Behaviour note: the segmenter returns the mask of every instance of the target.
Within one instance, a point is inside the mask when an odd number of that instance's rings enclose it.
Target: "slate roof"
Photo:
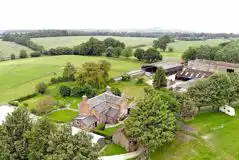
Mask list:
[[[95,123],[96,121],[97,123],[97,118],[95,116],[91,115],[89,116],[88,116],[83,119],[82,120],[83,123],[87,126],[89,126]]]
[[[117,116],[119,112],[119,110],[115,108],[110,108],[108,112],[107,111],[106,116],[114,118],[117,117]]]
[[[142,66],[142,68],[153,67],[157,67],[157,68],[161,67],[165,70],[171,69],[172,68],[183,67],[183,65],[179,63],[169,62],[155,62],[157,63],[146,64]]]
[[[176,79],[196,79],[205,78],[213,74],[214,73],[210,72],[198,70],[187,68],[182,71],[177,73],[176,75]]]
[[[106,106],[108,106],[105,104],[108,104],[119,105],[122,99],[123,98],[118,96],[111,94],[113,93],[104,92],[104,93],[95,97],[88,99],[88,101],[89,105],[93,108],[98,108],[96,109],[103,110],[99,108]]]

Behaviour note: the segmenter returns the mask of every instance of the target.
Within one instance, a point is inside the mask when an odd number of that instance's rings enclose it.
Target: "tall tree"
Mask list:
[[[134,55],[138,60],[142,60],[144,56],[145,52],[144,50],[145,49],[137,48],[134,53]]]
[[[133,55],[133,51],[131,47],[126,47],[122,52],[122,56],[127,57],[127,58],[132,56]]]
[[[32,122],[29,115],[27,108],[19,108],[7,116],[5,121],[0,128],[1,132],[0,139],[0,155],[1,159],[11,159],[24,160],[28,158],[28,146],[29,144],[27,138],[25,137],[25,133],[31,130],[32,126]]]
[[[180,93],[177,95],[177,99],[180,104],[181,108],[181,117],[184,119],[192,119],[195,115],[196,117],[196,115],[198,111],[198,109],[194,101],[185,93]]]
[[[162,60],[162,55],[160,55],[160,53],[157,49],[153,48],[150,48],[146,50],[143,57],[143,60],[150,63],[160,61],[158,60]]]
[[[107,83],[109,78],[110,65],[111,64],[106,61],[101,61],[97,63],[93,62],[87,62],[83,64],[81,69],[77,72],[77,76],[76,79],[79,83],[83,85],[85,84],[89,84],[96,88],[101,88],[105,87]]]
[[[165,72],[163,68],[161,67],[159,67],[156,72],[153,79],[153,84],[154,88],[158,89],[164,87],[168,86],[167,85],[167,81]]]
[[[228,74],[224,73],[219,73],[213,75],[207,79],[206,79],[199,81],[192,86],[188,89],[187,93],[194,102],[199,109],[203,107],[208,107],[210,106],[216,110],[220,107],[229,104],[237,99],[238,95],[238,89],[236,83],[238,83],[239,77],[238,79],[239,74],[236,74],[237,78],[235,77],[232,79]],[[233,82],[232,80],[236,81],[238,82]]]
[[[130,138],[137,141],[141,145],[147,148],[149,152],[153,151],[158,148],[161,147],[170,142],[174,139],[174,132],[176,128],[176,122],[175,113],[170,110],[169,104],[166,99],[162,99],[161,94],[158,94],[158,91],[153,90],[150,92],[146,93],[145,97],[137,102],[137,106],[131,113],[129,117],[125,122],[125,128],[124,133]]]
[[[98,155],[99,149],[97,145],[93,145],[91,142],[92,137],[84,132],[74,135],[72,135],[72,131],[70,127],[71,126],[68,126],[64,125],[59,127],[55,133],[51,136],[50,135],[48,151],[49,152],[46,158],[46,159],[55,160],[60,160],[58,159],[65,160],[73,159],[78,160],[98,160]]]
[[[173,41],[171,37],[166,35],[167,36],[164,36],[158,39],[159,40],[154,40],[153,43],[153,47],[155,48],[159,48],[163,50],[165,53],[167,46],[167,44]]]
[[[76,79],[75,78],[76,69],[74,65],[69,62],[67,62],[65,68],[64,66],[63,74],[63,78],[67,79],[68,81]]]
[[[29,144],[29,151],[28,158],[32,160],[37,159],[46,159],[46,155],[48,154],[48,150],[49,142],[51,138],[51,136],[56,130],[56,126],[48,120],[45,118],[41,118],[43,119],[39,119],[29,132],[28,131],[27,136]]]

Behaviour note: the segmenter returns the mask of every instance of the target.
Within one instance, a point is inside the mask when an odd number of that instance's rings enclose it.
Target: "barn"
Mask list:
[[[141,68],[143,71],[148,72],[152,74],[154,74],[158,68],[162,67],[165,71],[165,72],[167,75],[171,75],[183,70],[183,65],[179,63],[171,62],[155,62],[157,63],[146,64],[141,67]]]

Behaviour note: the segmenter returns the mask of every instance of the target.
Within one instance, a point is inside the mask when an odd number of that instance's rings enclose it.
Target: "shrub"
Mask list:
[[[145,80],[142,76],[141,78],[138,78],[136,82],[136,84],[145,84]]]
[[[58,77],[52,77],[50,80],[50,84],[54,84],[62,82],[67,82],[68,80],[68,79],[60,76]],[[71,78],[71,80],[72,80],[72,79]]]
[[[122,77],[122,81],[130,81],[131,79],[131,78],[128,74],[124,74],[120,77]]]
[[[10,103],[15,101],[20,102],[24,101],[37,96],[37,93],[32,93],[34,94],[27,95],[14,100],[8,103],[10,104]]]
[[[72,97],[82,97],[84,94],[82,90],[82,87],[73,87],[71,94]]]
[[[11,54],[10,58],[13,60],[16,59],[15,54]]]
[[[7,104],[14,106],[19,106],[19,102],[17,101],[12,101]]]
[[[37,115],[41,115],[51,112],[54,108],[53,106],[57,104],[57,103],[53,97],[49,96],[45,98],[41,100],[40,99],[37,103],[37,106],[33,109],[31,109],[31,112]]]
[[[105,130],[105,124],[98,124],[96,128],[96,129],[101,130]]]
[[[66,104],[64,102],[60,100],[60,101],[57,102],[57,106],[62,109],[62,108],[66,108]]]
[[[120,92],[119,88],[112,87],[111,90],[114,95],[121,96],[121,90]]]
[[[76,97],[83,97],[81,96],[85,95],[90,98],[95,96],[96,94],[97,96],[97,89],[93,88],[91,85],[87,84],[85,85],[84,85],[80,87],[75,87],[72,89],[71,96]]]
[[[170,46],[169,48],[168,46],[168,52],[173,52],[174,50],[174,48]]]
[[[27,58],[28,56],[27,55],[27,51],[25,50],[20,50],[19,58]]]
[[[39,52],[34,52],[29,55],[32,57],[40,57],[41,55],[41,53]]]
[[[24,107],[28,107],[28,103],[25,103],[24,101],[23,105]]]
[[[90,98],[96,96],[97,94],[97,89],[93,88],[91,85],[87,84],[83,86],[82,87],[82,92],[85,93],[86,96]]]
[[[42,94],[44,94],[46,92],[47,88],[47,84],[46,84],[43,82],[39,83],[36,87],[36,92]]]
[[[61,86],[59,90],[61,96],[64,97],[69,97],[71,94],[71,88],[67,86]]]

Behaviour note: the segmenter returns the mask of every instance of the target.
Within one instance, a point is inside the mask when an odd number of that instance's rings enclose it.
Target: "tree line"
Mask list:
[[[30,53],[30,57],[39,57],[43,55],[46,56],[67,55],[74,55],[95,56],[100,56],[113,57],[117,58],[121,56],[121,57],[125,57],[128,58],[134,56],[139,60],[141,61],[150,62],[156,62],[162,60],[163,57],[157,49],[159,47],[150,47],[150,48],[146,50],[139,48],[135,49],[135,52],[132,47],[126,47],[125,43],[110,37],[102,41],[97,39],[98,38],[91,37],[88,41],[76,46],[72,47],[62,47],[52,48],[48,50],[37,51]],[[19,58],[27,58],[28,56],[27,52],[25,50],[21,50],[19,56]],[[15,59],[17,57],[13,54],[12,53],[11,58],[11,59]],[[167,46],[168,41],[165,45]]]
[[[182,57],[185,62],[186,60],[186,62],[190,60],[201,59],[211,60],[228,62],[235,63],[239,63],[239,40],[233,40],[235,41],[226,42],[222,43],[217,46],[202,45],[198,47],[189,47],[184,53]]]
[[[5,34],[4,36],[3,34],[2,40],[4,41],[8,41],[16,43],[30,48],[35,51],[40,51],[44,50],[44,47],[35,43],[30,40],[30,36],[26,35],[18,34]]]
[[[29,36],[30,38],[43,37],[47,37],[68,36],[111,36],[132,37],[155,37],[153,38],[161,37],[165,35],[168,35],[174,37],[179,40],[204,40],[209,39],[224,38],[226,39],[239,37],[239,34],[229,33],[204,33],[184,32],[170,32],[150,31],[152,32],[138,31],[133,32],[127,31],[120,31],[100,30],[94,30],[90,31],[82,30],[17,30],[13,31],[7,31],[2,34],[3,37],[9,34],[13,35],[16,34],[21,34]]]

